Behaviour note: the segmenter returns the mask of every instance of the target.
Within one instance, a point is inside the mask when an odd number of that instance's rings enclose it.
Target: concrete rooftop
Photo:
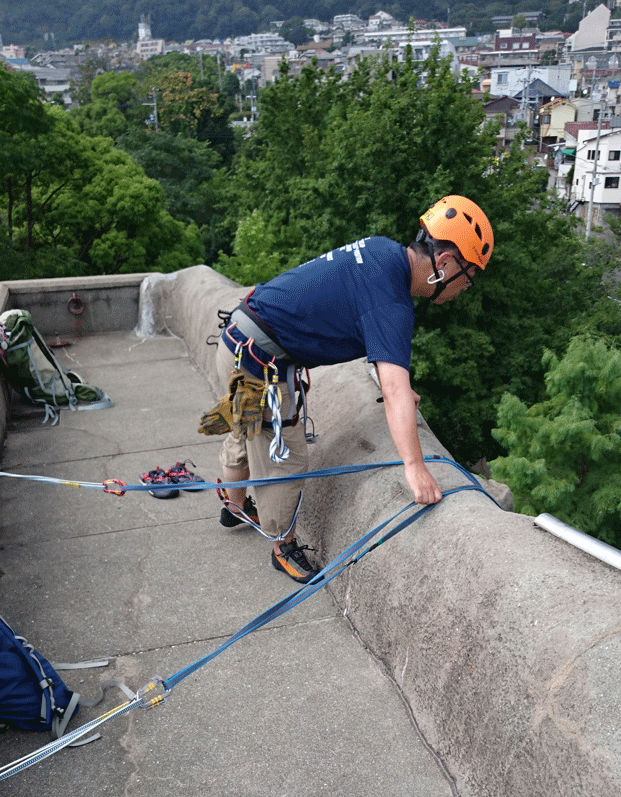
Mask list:
[[[1,783],[0,793],[26,797],[53,794],[141,797],[224,795],[231,797],[288,797],[294,795],[445,797],[457,794],[452,778],[425,743],[393,681],[359,641],[326,589],[293,610],[236,644],[174,688],[169,704],[151,711],[136,710],[101,726],[102,739],[79,749],[67,749]],[[130,492],[121,498],[99,491],[6,478],[0,479],[1,615],[53,662],[110,657],[108,668],[62,673],[68,686],[90,698],[101,681],[117,677],[135,691],[157,674],[166,677],[211,651],[253,617],[297,588],[294,582],[271,568],[270,543],[245,526],[226,531],[218,521],[221,506],[214,492],[182,492],[178,498],[159,501],[146,492]],[[194,471],[210,482],[218,475],[219,437],[210,440],[196,434],[198,416],[216,399],[203,376],[192,366],[182,339],[168,337],[140,339],[130,332],[62,338],[71,344],[55,351],[63,363],[109,393],[116,406],[100,411],[62,412],[59,426],[41,425],[42,413],[18,406],[9,425],[2,458],[2,471],[100,483],[113,477],[135,485],[144,471],[191,459]],[[47,734],[9,730],[1,737],[3,765],[50,741]],[[126,701],[120,691],[112,689],[98,707],[80,710],[70,729]]]

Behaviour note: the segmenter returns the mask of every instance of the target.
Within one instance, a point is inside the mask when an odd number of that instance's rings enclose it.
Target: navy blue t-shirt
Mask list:
[[[411,273],[406,248],[386,237],[370,237],[331,251],[257,286],[248,301],[249,306],[273,331],[281,345],[297,363],[309,368],[349,361],[364,356],[370,361],[385,361],[409,369],[411,344],[415,318],[412,298],[410,293]]]

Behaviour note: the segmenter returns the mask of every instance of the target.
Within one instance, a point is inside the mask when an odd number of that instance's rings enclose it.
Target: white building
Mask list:
[[[138,28],[138,41],[136,45],[136,52],[141,59],[146,60],[151,57],[165,52],[165,41],[162,39],[153,39],[151,31],[149,18],[142,14]]]
[[[413,44],[417,41],[428,41],[434,39],[437,35],[441,40],[450,39],[462,39],[466,38],[466,28],[462,26],[458,27],[433,29],[421,29],[414,31],[410,31],[407,27],[403,27],[388,29],[364,32],[364,39],[368,42],[373,42],[382,43],[389,40],[393,43],[398,42],[409,42]]]
[[[359,30],[367,25],[357,15],[351,14],[344,14],[342,15],[336,15],[333,19],[333,24],[335,28],[340,28],[344,30]]]
[[[368,22],[368,31],[374,31],[395,27],[396,25],[396,20],[389,13],[380,10],[375,14],[369,17]]]
[[[165,50],[165,39],[147,39],[145,40],[139,40],[136,45],[136,53],[144,60],[145,60],[155,55],[163,54]]]
[[[25,59],[25,53],[24,48],[13,44],[0,47],[0,55],[7,59]]]
[[[562,96],[568,96],[570,89],[570,82],[572,75],[572,64],[560,64],[553,66],[505,68],[500,67],[491,69],[490,94],[494,96],[508,96],[513,97],[534,81],[538,79],[554,89]]]
[[[609,130],[601,130],[599,134],[599,150],[597,162],[595,160],[598,132],[592,129],[578,131],[573,177],[570,190],[570,202],[582,204],[579,210],[581,216],[586,219],[593,186],[593,225],[600,225],[605,214],[611,212],[618,216],[621,208],[621,128],[614,128]]]
[[[566,46],[572,52],[597,48],[604,48],[606,42],[608,29],[611,13],[607,6],[603,3],[598,6],[581,20],[578,30],[567,39]]]
[[[242,49],[249,52],[270,53],[284,53],[295,48],[292,43],[286,41],[279,33],[258,33],[247,36],[239,37],[234,38],[234,49],[240,53]]]
[[[71,104],[70,92],[71,84],[70,86],[71,75],[70,70],[66,68],[42,67],[33,66],[25,59],[18,59],[10,62],[11,67],[19,71],[29,72],[34,75],[39,87],[43,92],[47,101],[51,101],[55,95],[62,95],[63,102],[67,106]]]

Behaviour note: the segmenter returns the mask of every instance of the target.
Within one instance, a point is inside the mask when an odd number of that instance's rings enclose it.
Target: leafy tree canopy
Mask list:
[[[621,547],[621,361],[621,353],[614,340],[577,336],[571,340],[563,357],[559,359],[547,350],[542,361],[548,369],[545,378],[547,399],[530,407],[508,392],[502,397],[498,413],[498,426],[493,433],[509,453],[491,463],[493,477],[509,484],[513,491],[518,512],[534,515],[547,511],[562,520],[617,547]]]
[[[20,75],[0,71],[0,107],[9,107],[12,102],[24,102],[25,113],[0,117],[0,136],[10,133],[10,148],[2,149],[0,177],[0,278],[93,274],[171,269],[193,264],[201,259],[202,247],[197,227],[175,221],[165,209],[162,188],[156,181],[148,178],[138,164],[125,153],[115,148],[111,139],[83,135],[72,117],[61,108],[41,104],[32,88]],[[15,117],[21,120],[16,128]]]

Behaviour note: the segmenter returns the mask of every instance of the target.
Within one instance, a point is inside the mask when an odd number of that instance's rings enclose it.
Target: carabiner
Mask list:
[[[103,488],[104,492],[111,494],[118,495],[116,496],[121,497],[125,495],[126,491],[122,489],[109,488],[108,485],[115,484],[122,488],[127,484],[120,480],[116,479],[108,479],[103,482]]]

